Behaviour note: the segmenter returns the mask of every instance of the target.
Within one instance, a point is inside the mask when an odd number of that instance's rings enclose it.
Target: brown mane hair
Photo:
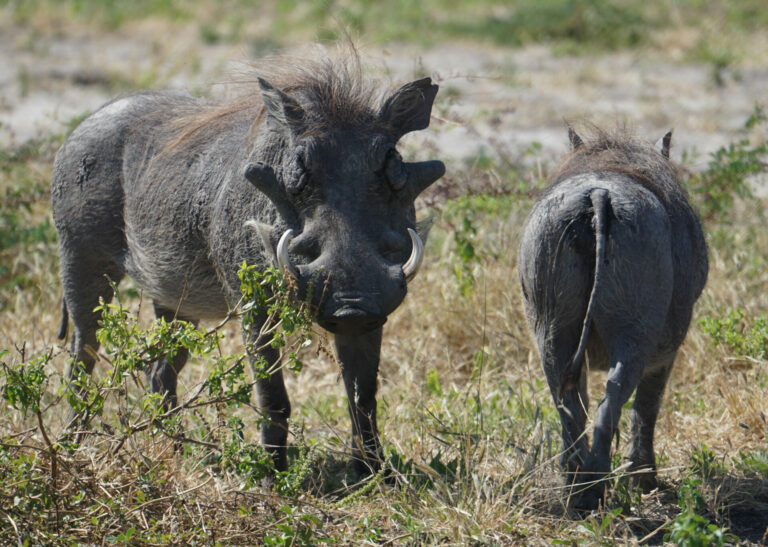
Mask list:
[[[186,107],[184,112],[174,119],[164,152],[188,150],[218,134],[227,127],[246,116],[252,118],[251,132],[256,131],[265,111],[257,78],[263,78],[282,91],[296,98],[305,110],[306,134],[315,134],[332,127],[349,129],[374,121],[382,101],[381,86],[374,80],[365,78],[358,51],[350,44],[341,44],[332,56],[326,52],[304,57],[275,56],[243,65],[226,84],[237,92],[233,99],[211,100]]]
[[[588,137],[564,159],[549,179],[550,187],[568,178],[587,173],[606,172],[618,173],[626,175],[655,194],[661,202],[667,204],[672,194],[685,194],[679,182],[682,170],[662,154],[649,142],[635,136],[631,130],[626,127],[617,127],[612,130],[606,130],[590,125],[585,133]]]

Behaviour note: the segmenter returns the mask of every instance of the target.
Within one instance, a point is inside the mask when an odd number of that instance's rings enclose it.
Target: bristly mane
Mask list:
[[[668,203],[672,194],[685,194],[679,181],[681,172],[680,168],[666,158],[649,142],[638,138],[626,127],[618,127],[612,130],[606,130],[591,126],[587,132],[588,136],[579,147],[566,157],[550,178],[550,187],[565,179],[578,175],[599,172],[613,172],[626,175],[651,191],[664,203]]]
[[[190,107],[174,121],[166,151],[190,148],[204,141],[247,113],[253,118],[252,130],[259,124],[264,113],[264,108],[257,80],[262,77],[281,90],[296,98],[305,110],[306,134],[315,134],[331,128],[352,129],[373,123],[382,101],[382,91],[387,91],[387,86],[377,85],[377,81],[363,77],[363,68],[358,54],[352,45],[346,44],[334,55],[325,54],[304,58],[281,56],[272,57],[248,64],[237,72],[228,84],[240,93],[228,100],[213,100]]]

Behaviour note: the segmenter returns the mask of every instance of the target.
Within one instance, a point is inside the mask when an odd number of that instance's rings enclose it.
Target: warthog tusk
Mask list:
[[[402,268],[404,274],[407,282],[413,279],[418,271],[423,259],[424,247],[422,240],[415,230],[408,228],[407,229],[412,241],[412,251],[410,256]]]
[[[291,264],[289,255],[288,254],[288,246],[293,236],[293,229],[288,229],[282,235],[278,243],[276,252],[277,256],[278,265],[280,269],[287,272],[295,278],[299,280],[299,271]]]

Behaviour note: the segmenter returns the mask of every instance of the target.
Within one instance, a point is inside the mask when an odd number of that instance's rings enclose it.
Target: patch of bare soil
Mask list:
[[[673,153],[679,158],[683,150],[694,152],[694,161],[705,162],[707,153],[730,141],[758,102],[767,100],[768,58],[764,64],[731,69],[715,77],[712,66],[665,61],[630,52],[588,56],[555,56],[544,46],[510,49],[444,44],[425,50],[399,45],[384,48],[362,47],[362,54],[372,71],[396,82],[428,74],[440,81],[439,109],[431,132],[412,137],[431,142],[442,156],[456,162],[481,154],[520,153],[536,142],[544,148],[542,156],[555,158],[566,150],[565,121],[587,121],[602,124],[626,123],[636,128],[639,133],[653,141],[674,127]],[[0,143],[21,142],[42,132],[61,130],[69,120],[92,110],[118,93],[142,87],[185,88],[196,94],[205,92],[209,84],[225,81],[233,62],[249,59],[247,44],[210,45],[201,43],[194,31],[173,30],[172,38],[152,25],[143,25],[114,34],[46,36],[6,26],[0,35]]]

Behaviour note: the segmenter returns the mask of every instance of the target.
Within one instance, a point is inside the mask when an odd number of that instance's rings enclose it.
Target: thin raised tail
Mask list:
[[[561,378],[560,399],[565,392],[577,388],[582,371],[597,290],[602,278],[602,274],[605,257],[605,249],[608,232],[607,220],[610,198],[608,190],[600,188],[592,191],[590,197],[593,207],[595,226],[595,263],[593,283],[582,327],[582,331],[578,346],[572,358],[563,371]]]

